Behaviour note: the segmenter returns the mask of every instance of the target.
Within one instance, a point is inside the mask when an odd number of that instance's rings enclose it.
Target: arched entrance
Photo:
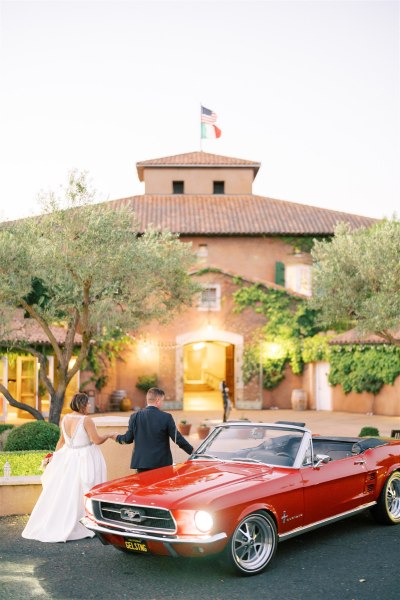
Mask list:
[[[241,369],[243,349],[243,339],[240,335],[223,331],[215,331],[206,335],[202,332],[191,332],[177,338],[177,396],[182,398],[184,410],[222,410],[222,398],[220,390],[220,381],[225,380],[229,389],[229,393],[233,406],[237,398],[241,399],[243,386]]]

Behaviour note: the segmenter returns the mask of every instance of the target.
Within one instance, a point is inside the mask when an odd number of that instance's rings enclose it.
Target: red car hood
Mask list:
[[[88,495],[93,498],[110,502],[117,502],[139,504],[154,504],[161,507],[170,508],[191,508],[191,498],[195,503],[197,508],[199,504],[208,505],[214,498],[236,493],[241,489],[252,487],[252,483],[259,486],[260,482],[269,482],[290,475],[290,469],[260,465],[223,463],[216,463],[207,461],[189,461],[183,464],[158,469],[100,484],[91,490]]]

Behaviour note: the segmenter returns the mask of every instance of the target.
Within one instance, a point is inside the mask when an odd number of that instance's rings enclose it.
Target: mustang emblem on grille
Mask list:
[[[145,518],[145,511],[140,509],[132,508],[122,508],[120,511],[121,518],[125,520],[137,523],[141,523]]]

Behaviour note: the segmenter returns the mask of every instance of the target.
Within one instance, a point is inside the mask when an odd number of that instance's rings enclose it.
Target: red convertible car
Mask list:
[[[126,477],[96,486],[85,496],[86,515],[81,522],[90,530],[95,532],[102,542],[128,552],[191,557],[218,554],[235,570],[244,575],[253,575],[262,572],[274,556],[278,542],[355,514],[369,508],[378,521],[391,525],[400,523],[400,442],[375,439],[315,436],[301,423],[258,423],[228,422],[216,427],[186,462]]]

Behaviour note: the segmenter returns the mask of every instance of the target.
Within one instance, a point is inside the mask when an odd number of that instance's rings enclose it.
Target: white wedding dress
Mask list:
[[[93,486],[106,481],[106,465],[100,448],[91,442],[84,427],[84,416],[72,415],[65,416],[61,425],[65,442],[61,449],[55,452],[42,477],[43,490],[22,533],[24,538],[47,542],[64,542],[68,540],[75,540],[87,537],[93,537],[94,533],[85,528],[79,521],[84,515],[84,494],[90,490]],[[70,438],[66,433],[65,426],[66,419],[80,419]]]

